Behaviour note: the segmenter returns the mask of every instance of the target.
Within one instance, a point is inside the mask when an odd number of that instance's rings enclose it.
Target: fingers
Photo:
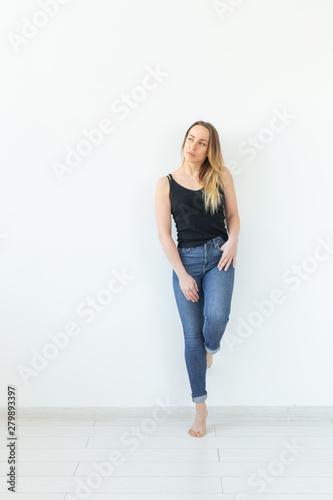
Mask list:
[[[195,291],[189,290],[185,290],[187,291],[183,291],[184,294],[187,299],[187,300],[191,300],[193,302],[197,302],[199,300],[199,296],[197,292]]]
[[[191,300],[192,302],[196,302],[200,299],[199,298],[198,294],[193,292],[189,292],[188,294],[189,296],[189,300]]]
[[[193,281],[192,288],[189,288],[185,290],[182,291],[187,299],[187,300],[191,300],[193,302],[197,302],[199,299],[199,293],[198,295],[199,290],[198,286],[195,280],[193,278]]]
[[[220,271],[225,267],[224,271],[227,271],[230,265],[230,264],[233,259],[231,258],[222,257],[218,265],[218,268]],[[235,261],[234,263],[234,268],[235,266]]]
[[[218,269],[221,271],[225,266],[225,269],[223,270],[227,271],[231,264],[232,261],[234,269],[236,266],[236,255],[235,255],[232,257],[227,257],[224,255],[223,255],[218,265]],[[220,248],[221,251],[224,252],[223,249],[226,243],[224,243]]]

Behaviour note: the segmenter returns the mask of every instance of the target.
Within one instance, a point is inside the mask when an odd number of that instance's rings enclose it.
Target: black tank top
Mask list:
[[[168,176],[170,187],[171,213],[175,222],[177,233],[177,241],[178,247],[196,247],[220,235],[225,242],[229,238],[225,224],[224,197],[223,191],[219,188],[222,195],[222,203],[214,214],[205,211],[203,189],[193,190],[183,187],[175,181],[170,173]]]

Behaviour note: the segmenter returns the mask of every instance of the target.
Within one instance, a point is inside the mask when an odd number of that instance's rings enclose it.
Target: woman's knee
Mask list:
[[[230,308],[219,308],[221,309],[207,311],[205,315],[205,323],[208,324],[212,325],[214,327],[225,325],[228,323],[230,316]]]
[[[195,349],[203,346],[204,340],[202,330],[200,331],[193,332],[193,330],[189,331],[184,330],[184,335],[185,347],[188,349]]]

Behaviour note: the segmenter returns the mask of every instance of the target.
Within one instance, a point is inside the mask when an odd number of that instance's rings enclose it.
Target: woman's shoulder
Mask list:
[[[229,180],[232,178],[232,174],[230,170],[227,166],[224,165],[223,168],[223,173],[226,179]]]
[[[164,175],[158,179],[158,184],[163,185],[163,184],[168,185],[169,185],[168,179],[169,181],[170,177],[174,178],[174,176],[177,177],[177,172],[180,170],[178,169],[177,169],[174,171]]]
[[[180,166],[179,168],[178,168],[172,172],[170,172],[172,176],[172,177],[176,178],[175,177],[177,178],[178,175],[181,171],[182,173],[182,170]]]

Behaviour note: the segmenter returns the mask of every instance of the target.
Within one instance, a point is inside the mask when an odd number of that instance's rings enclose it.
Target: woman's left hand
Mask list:
[[[236,260],[237,250],[238,240],[235,240],[231,238],[229,238],[220,248],[223,253],[223,254],[218,264],[218,269],[221,271],[225,265],[225,267],[224,271],[227,271],[233,260],[233,266],[235,269],[236,265]]]

